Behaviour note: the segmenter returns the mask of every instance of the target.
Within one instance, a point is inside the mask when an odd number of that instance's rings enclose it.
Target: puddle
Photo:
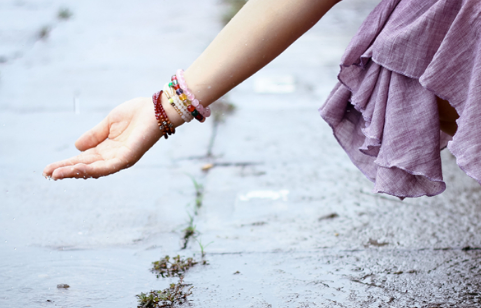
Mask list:
[[[143,251],[140,255],[136,255],[134,250],[122,249],[60,251],[37,247],[22,248],[22,254],[9,253],[5,251],[0,252],[0,256],[3,262],[0,268],[0,307],[93,307],[111,308],[124,307],[136,307],[137,301],[135,295],[146,290],[165,288],[171,280],[162,281],[157,279],[149,270],[149,265],[156,257],[159,251]],[[58,288],[66,285],[70,287]]]
[[[267,219],[273,215],[276,216],[289,210],[289,201],[288,203],[289,190],[255,190],[238,194],[235,203],[235,213],[233,218],[238,220],[243,223],[247,220],[252,220],[253,215],[258,219]]]
[[[254,199],[259,199],[278,200],[287,201],[289,192],[288,190],[270,191],[272,190],[260,190],[258,191],[251,191],[247,193],[238,195],[238,200],[241,201],[246,201],[246,202],[250,201]]]

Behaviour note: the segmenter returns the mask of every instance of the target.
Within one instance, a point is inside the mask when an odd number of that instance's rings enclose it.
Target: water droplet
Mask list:
[[[15,250],[17,250],[15,246],[14,249]]]

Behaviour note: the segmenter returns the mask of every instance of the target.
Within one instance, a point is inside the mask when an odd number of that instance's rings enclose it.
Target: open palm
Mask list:
[[[151,98],[138,98],[126,102],[113,109],[108,116],[92,129],[84,134],[76,141],[75,146],[83,153],[71,158],[50,164],[44,170],[44,175],[53,179],[74,178],[96,178],[114,173],[131,166],[137,162],[143,155],[161,136],[154,115],[153,106]]]

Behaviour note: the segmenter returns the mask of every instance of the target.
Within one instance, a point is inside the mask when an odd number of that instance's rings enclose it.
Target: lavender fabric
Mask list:
[[[324,105],[319,110],[322,117],[332,128],[335,136],[356,166],[375,184],[374,191],[401,197],[433,196],[441,193],[447,188],[442,176],[440,150],[447,146],[456,157],[457,163],[467,174],[481,183],[481,38],[481,0],[383,0],[368,17],[350,43],[342,59],[339,81]],[[457,132],[453,138],[440,131],[436,96],[449,101],[459,115]]]

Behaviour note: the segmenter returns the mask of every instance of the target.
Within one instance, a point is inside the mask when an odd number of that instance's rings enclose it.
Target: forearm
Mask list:
[[[338,0],[249,0],[245,6],[221,32],[203,53],[186,71],[184,75],[188,86],[203,105],[207,106],[249,77],[271,61],[317,22]],[[148,97],[127,102],[117,107],[100,123],[77,140],[76,147],[83,152],[72,158],[48,165],[44,171],[44,175],[55,179],[99,177],[108,175],[131,166],[161,137],[153,111],[152,100]],[[164,96],[162,102],[169,119],[176,126],[182,125],[183,121]]]
[[[330,9],[341,0],[249,0],[246,4],[221,32],[201,55],[185,72],[185,78],[190,88],[203,105],[207,106],[252,75],[274,59],[303,34],[308,30]]]

